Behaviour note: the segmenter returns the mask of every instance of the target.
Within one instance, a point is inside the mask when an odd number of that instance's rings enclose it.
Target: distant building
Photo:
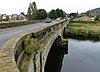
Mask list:
[[[12,14],[11,19],[13,20],[17,20],[18,19],[18,15],[16,14]]]
[[[11,19],[14,20],[26,20],[26,17],[22,14],[18,15],[16,14],[12,14]]]
[[[80,20],[85,21],[91,21],[91,18],[89,16],[83,15],[85,16],[80,17]]]
[[[2,19],[2,14],[0,14],[0,22]]]
[[[8,16],[9,18],[9,20],[26,20],[26,16],[25,16],[22,14],[18,15],[16,14],[8,15],[4,14],[0,14],[0,21],[3,20],[5,21]]]
[[[95,21],[95,18],[93,17],[92,16],[91,21]]]
[[[6,14],[2,14],[2,19],[5,20],[7,15]]]
[[[25,20],[27,18],[22,14],[20,14],[18,18],[20,20]]]

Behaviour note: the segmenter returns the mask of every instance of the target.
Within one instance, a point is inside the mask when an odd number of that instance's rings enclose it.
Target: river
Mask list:
[[[87,40],[83,41],[85,40],[81,41],[83,40],[68,39],[68,43],[67,43],[68,45],[66,49],[56,49],[52,50],[52,51],[49,56],[50,56],[48,62],[47,62],[48,64],[46,72],[100,72],[100,55],[99,57],[100,53],[100,42],[95,42]]]

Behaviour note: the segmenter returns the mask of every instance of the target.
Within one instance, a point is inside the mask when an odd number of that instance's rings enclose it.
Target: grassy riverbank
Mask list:
[[[88,23],[84,22],[72,22],[68,25],[67,36],[70,37],[77,37],[90,38],[96,38],[96,39],[100,38],[100,23],[92,23],[88,22],[90,23],[86,22]]]

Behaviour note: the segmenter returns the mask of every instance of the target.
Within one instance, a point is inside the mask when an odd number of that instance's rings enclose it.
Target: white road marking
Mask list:
[[[22,32],[24,30],[19,30],[21,31],[18,31],[11,33],[0,36],[0,38],[3,37],[12,35],[18,33]]]

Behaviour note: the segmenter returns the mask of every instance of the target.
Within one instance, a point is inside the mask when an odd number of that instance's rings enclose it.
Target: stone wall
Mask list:
[[[41,21],[22,21],[24,22],[19,22],[7,23],[1,23],[0,25],[0,29],[8,28],[13,27],[25,25],[31,24],[39,22],[43,22]]]
[[[63,21],[56,24],[57,25],[52,25],[48,27],[41,28],[37,30],[35,30],[31,32],[24,34],[14,37],[7,42],[0,50],[0,72],[8,72],[6,71],[11,72],[19,72],[18,68],[20,63],[21,63],[23,54],[24,52],[24,48],[23,43],[26,38],[26,37],[31,36],[29,37],[37,39],[37,41],[41,40],[45,35],[52,31],[56,28],[59,27],[67,21]],[[43,69],[45,65],[47,54],[48,56],[47,52],[48,53],[50,49],[50,46],[54,41],[57,35],[58,36],[59,34],[63,34],[62,33],[58,33],[60,32],[56,33],[54,37],[50,39],[52,40],[48,41],[47,45],[41,49],[37,50],[39,51],[35,53],[37,54],[33,54],[33,58],[31,58],[29,63],[28,72],[33,72],[33,70],[35,70],[34,72],[44,72]],[[62,32],[62,30],[59,31]],[[48,48],[49,46],[49,50]]]

